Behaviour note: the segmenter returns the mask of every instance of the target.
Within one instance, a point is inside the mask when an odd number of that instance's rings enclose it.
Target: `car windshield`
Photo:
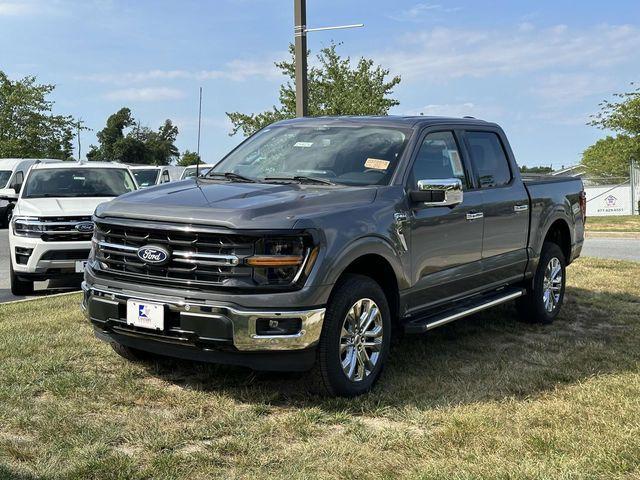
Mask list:
[[[263,181],[280,181],[288,177],[293,180],[303,180],[306,176],[335,183],[353,185],[383,185],[388,184],[404,149],[409,135],[405,129],[376,126],[296,126],[291,125],[268,127],[248,139],[213,168],[213,172],[231,172],[246,177]]]
[[[136,189],[133,178],[127,169],[109,168],[66,168],[62,169],[44,169],[32,170],[27,178],[22,197],[27,198],[62,197],[115,197]]]
[[[196,167],[187,167],[184,171],[182,175],[182,179],[184,179],[191,178],[196,176]],[[211,167],[199,167],[199,175],[206,175],[211,169]]]
[[[131,169],[137,182],[140,187],[145,187],[155,185],[157,181],[159,173],[159,169]]]
[[[5,188],[6,185],[11,177],[12,171],[4,170],[0,170],[0,188]]]

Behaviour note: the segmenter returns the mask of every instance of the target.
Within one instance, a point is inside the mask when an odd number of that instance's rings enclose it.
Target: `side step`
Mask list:
[[[457,307],[436,313],[430,316],[420,317],[406,323],[404,327],[406,333],[416,334],[425,332],[451,322],[478,312],[515,299],[525,294],[525,289],[506,289],[493,294],[489,296],[484,296],[480,297],[473,302],[468,302]]]

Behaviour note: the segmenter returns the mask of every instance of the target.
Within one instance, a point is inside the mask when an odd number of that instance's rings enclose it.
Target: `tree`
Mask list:
[[[583,152],[582,163],[590,175],[602,177],[612,176],[625,177],[629,175],[630,163],[632,159],[640,161],[640,88],[630,92],[614,94],[614,97],[620,100],[614,102],[606,100],[600,103],[601,111],[593,116],[589,124],[605,130],[611,130],[619,134],[615,136],[609,136],[598,141]]]
[[[192,152],[187,149],[182,155],[181,159],[179,160],[177,165],[186,167],[187,166],[194,165],[202,162],[200,156],[196,152]]]
[[[52,114],[54,102],[46,98],[55,90],[55,85],[43,84],[38,84],[35,76],[28,76],[13,82],[4,72],[0,71],[0,157],[35,158],[54,158],[66,160],[72,158],[73,152],[73,141],[76,131],[83,128],[80,123],[71,116],[57,115]]]
[[[167,165],[179,156],[179,151],[175,145],[178,129],[168,118],[157,131],[141,126],[134,118],[129,108],[123,107],[117,112],[108,117],[105,127],[96,134],[100,147],[92,145],[87,157],[89,160],[120,161],[125,163],[138,164]]]
[[[552,172],[554,171],[551,167],[545,166],[528,167],[524,165],[520,167],[521,174],[522,173],[543,174],[548,174]]]
[[[629,175],[630,159],[634,158],[640,160],[640,143],[637,138],[634,138],[627,135],[619,135],[615,137],[609,136],[598,141],[583,152],[582,163],[586,168],[589,175],[596,177],[626,177]]]
[[[337,51],[337,44],[321,49],[317,57],[319,66],[311,66],[308,71],[309,116],[332,115],[386,115],[391,107],[399,105],[397,100],[389,97],[393,92],[393,88],[402,81],[398,75],[387,80],[390,71],[377,65],[370,59],[360,58],[354,68],[349,58],[341,58]],[[290,81],[280,86],[279,100],[281,105],[270,110],[255,114],[245,114],[238,112],[226,113],[233,125],[231,136],[241,131],[245,137],[276,121],[295,117],[295,62],[293,57],[294,49],[290,46],[291,60],[274,63]]]

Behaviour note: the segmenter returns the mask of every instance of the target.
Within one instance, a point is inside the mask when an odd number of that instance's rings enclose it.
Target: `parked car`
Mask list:
[[[412,117],[327,117],[289,120],[273,124],[246,140],[191,186],[171,184],[121,197],[96,209],[93,250],[85,273],[83,307],[99,338],[110,343],[118,354],[133,360],[149,353],[274,370],[314,370],[319,382],[329,394],[351,396],[368,391],[377,380],[388,357],[393,323],[408,333],[421,333],[487,308],[514,300],[524,318],[548,324],[559,314],[565,292],[566,266],[580,255],[584,237],[585,199],[581,179],[556,177],[529,181],[522,178],[505,134],[498,125],[475,119]]]
[[[5,227],[7,226],[25,176],[29,168],[36,163],[45,163],[60,162],[60,160],[50,159],[20,159],[8,158],[6,159],[0,159],[0,227]]]
[[[17,201],[9,228],[11,292],[15,295],[25,295],[33,292],[33,282],[75,274],[82,275],[89,253],[94,226],[92,219],[92,214],[97,205],[123,194],[134,191],[137,187],[134,177],[126,166],[121,164],[93,162],[89,163],[63,162],[59,163],[42,163],[33,165],[27,175]]]
[[[197,169],[195,165],[188,166],[184,169],[180,178],[182,180],[195,177],[197,171],[199,175],[206,175],[213,166],[214,165],[208,164],[200,164]]]
[[[164,166],[134,165],[130,165],[129,167],[134,175],[139,187],[144,188],[177,180],[182,172],[180,171],[180,167],[176,167],[168,165]]]

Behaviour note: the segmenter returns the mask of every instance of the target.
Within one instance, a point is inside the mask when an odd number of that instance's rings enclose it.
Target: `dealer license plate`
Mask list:
[[[164,330],[164,307],[162,304],[158,304],[128,300],[127,303],[127,324],[148,329],[157,330]]]

